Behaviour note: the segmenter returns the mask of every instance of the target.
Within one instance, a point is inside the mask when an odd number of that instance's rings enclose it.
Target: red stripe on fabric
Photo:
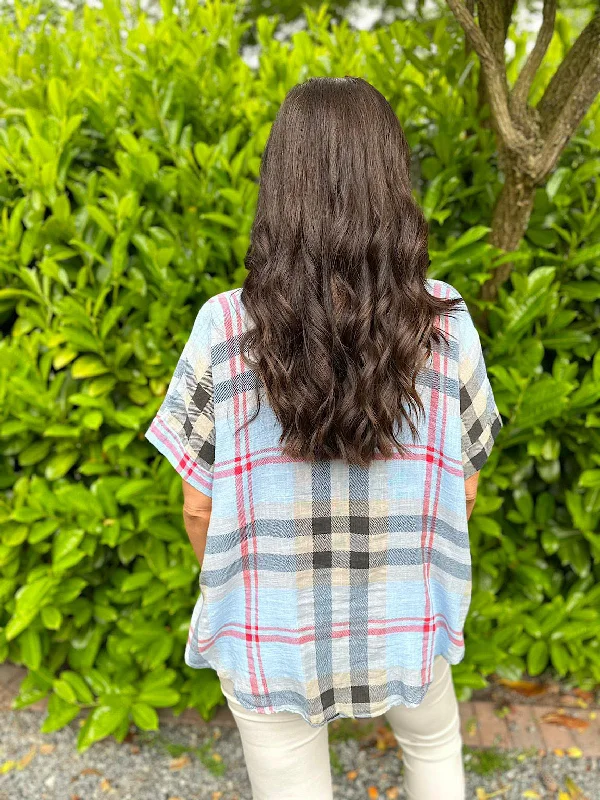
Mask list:
[[[164,444],[178,461],[175,469],[184,477],[192,477],[207,488],[211,490],[212,484],[212,480],[205,477],[211,474],[199,465],[186,453],[181,448],[172,431],[164,421],[158,417],[155,417],[151,425],[149,430],[160,442]],[[164,430],[164,432],[160,430],[160,425]]]
[[[420,617],[395,617],[397,618],[377,619],[368,619],[368,625],[373,625],[381,627],[388,625],[395,625],[398,623],[415,623],[424,624],[425,620]],[[314,631],[315,625],[306,625],[296,628],[288,628],[280,626],[260,626],[260,630],[265,631],[273,631],[293,634]],[[451,628],[443,614],[440,612],[434,615],[434,619],[441,623],[457,638],[462,638],[462,631],[457,631]],[[244,628],[244,623],[233,621],[225,623],[220,627],[227,627],[231,626]],[[350,623],[343,621],[334,621],[331,628],[342,627],[347,628]]]
[[[252,626],[252,595],[251,576],[248,567],[248,549],[247,534],[243,533],[241,539],[241,553],[243,568],[243,574],[245,594],[246,626]],[[243,469],[239,466],[235,472],[235,492],[239,526],[242,531],[246,531],[245,505],[243,486]],[[258,688],[252,643],[246,637],[246,651],[251,689],[253,693],[258,693]],[[230,341],[233,337],[233,325],[230,307],[226,295],[220,294],[219,299],[223,312],[226,337]],[[235,452],[236,460],[240,459],[241,447],[240,443],[239,426],[240,416],[238,395],[233,394],[235,441]],[[229,360],[230,375],[235,375],[237,358],[233,356]]]
[[[435,451],[428,451],[421,454],[415,454],[404,459],[405,461],[422,462],[432,462],[436,460],[442,462],[439,466],[447,473],[456,476],[463,476],[463,466],[452,467],[444,464],[441,455],[436,455]],[[290,462],[291,459],[274,455],[261,458],[257,458],[251,454],[252,466],[255,467]],[[236,464],[230,461],[231,467],[223,467],[225,462],[219,462],[215,469],[214,475],[220,478],[229,477],[236,474],[236,469],[240,469],[240,463]],[[396,454],[393,454],[393,458],[396,458]],[[398,461],[403,457],[399,456]],[[243,463],[244,459],[239,460]]]
[[[425,483],[423,517],[424,523],[421,538],[424,589],[425,593],[425,619],[431,618],[431,598],[429,590],[429,567],[427,555],[427,547],[429,539],[428,523],[432,485],[433,466],[435,458],[427,459]],[[437,424],[437,414],[439,398],[439,392],[435,387],[435,383],[431,385],[431,399],[429,411],[430,415],[429,419],[427,443],[428,448],[434,448],[436,440]],[[421,680],[423,684],[427,683],[429,671],[427,660],[429,652],[429,628],[425,624],[423,628],[422,653],[422,665]],[[440,366],[439,353],[437,349],[433,352],[432,363],[433,371],[439,374]],[[434,296],[437,296],[437,288],[438,284],[434,284]]]
[[[264,694],[268,695],[268,688],[260,651],[259,620],[259,576],[257,564],[258,548],[256,530],[252,486],[252,465],[249,432],[249,425],[244,426],[245,448],[248,459],[246,466],[247,475],[248,497],[250,523],[253,531],[252,541],[254,557],[254,588],[255,598],[254,607],[253,640]],[[243,322],[238,296],[234,294],[233,296],[236,315],[236,321],[238,328],[238,335],[242,334]],[[243,391],[242,396],[243,414],[244,422],[248,422],[247,401],[247,393]],[[239,359],[239,373],[241,373],[244,365],[241,353]],[[271,706],[265,706],[265,711]]]
[[[436,473],[437,477],[432,514],[431,515],[432,520],[430,533],[428,538],[427,549],[431,553],[434,543],[440,492],[441,490],[442,474],[439,468]],[[446,384],[444,381],[442,396],[442,414],[440,436],[440,451],[443,452],[446,432],[446,427],[448,403],[448,396]],[[442,359],[442,374],[447,377],[448,362],[447,361],[447,351],[445,348]],[[428,675],[427,682],[432,680],[433,659],[429,660],[429,651],[427,660],[428,670]],[[444,333],[449,334],[448,323],[448,316],[446,313],[443,317],[442,325]],[[428,561],[427,568],[428,579],[430,572],[430,564]],[[434,635],[430,639],[431,647],[433,647]],[[449,292],[446,290],[446,300],[449,296]]]
[[[368,636],[386,636],[396,633],[421,633],[427,629],[433,632],[443,628],[447,633],[450,640],[455,646],[463,647],[463,637],[454,635],[444,618],[437,620],[428,620],[418,623],[389,626],[381,628],[368,628]],[[210,638],[197,640],[200,646],[199,653],[213,646],[217,640],[226,637],[244,640],[250,635],[254,635],[256,630],[252,627],[249,631],[238,623],[236,628],[234,623],[229,623],[220,627]],[[274,629],[266,628],[261,630],[261,641],[266,642],[272,642],[297,645],[316,642],[316,635],[313,629],[302,635],[291,632],[289,636],[265,632]],[[347,622],[344,627],[340,627],[332,631],[331,638],[336,640],[350,637],[350,626]]]
[[[374,460],[378,461],[397,460],[420,460],[432,456],[443,459],[450,465],[452,462],[460,466],[460,473],[462,476],[463,470],[462,461],[451,457],[432,446],[413,443],[406,443],[407,450],[424,451],[420,452],[410,453],[409,457],[404,459],[402,455],[396,452],[392,454],[388,458],[378,453],[374,455]],[[219,462],[220,468],[230,465],[235,466],[245,459],[252,458],[253,465],[257,464],[256,456],[265,456],[260,462],[267,464],[288,462],[290,463],[303,462],[303,460],[280,455],[280,448],[274,447],[257,450],[248,455],[242,455],[238,458],[229,459]],[[274,457],[267,455],[272,453]],[[447,469],[452,469],[449,465]]]

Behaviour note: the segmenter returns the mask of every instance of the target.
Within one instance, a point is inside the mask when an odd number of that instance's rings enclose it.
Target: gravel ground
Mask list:
[[[210,727],[204,730],[186,725],[166,726],[157,734],[132,733],[121,746],[111,739],[98,742],[82,755],[76,752],[77,720],[61,731],[44,735],[39,733],[40,713],[29,710],[3,713],[0,728],[0,764],[26,758],[23,765],[0,774],[0,800],[141,800],[252,800],[242,758],[241,743],[236,729]],[[477,788],[483,788],[489,793],[506,790],[495,796],[503,800],[522,800],[525,790],[538,791],[540,798],[558,798],[559,790],[568,791],[570,779],[583,791],[583,795],[569,793],[565,797],[581,800],[600,800],[600,767],[596,759],[530,755],[518,759],[516,754],[500,754],[494,751],[466,752],[468,800],[477,798]],[[395,748],[382,749],[360,742],[330,728],[333,773],[336,800],[402,800],[402,762]],[[485,775],[475,773],[474,768],[484,769]]]

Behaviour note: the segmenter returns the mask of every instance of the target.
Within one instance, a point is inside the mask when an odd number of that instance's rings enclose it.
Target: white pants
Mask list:
[[[284,711],[265,715],[244,708],[234,699],[231,683],[222,677],[221,685],[239,730],[254,800],[333,800],[328,741],[328,726],[312,727],[298,714]],[[403,754],[405,789],[410,800],[464,800],[465,794],[459,715],[449,664],[440,656],[434,663],[433,682],[419,707],[394,706],[385,714]]]

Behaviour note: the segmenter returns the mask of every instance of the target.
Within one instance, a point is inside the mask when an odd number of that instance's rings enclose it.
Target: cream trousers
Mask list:
[[[265,715],[243,708],[233,697],[231,683],[222,677],[221,685],[240,733],[245,760],[252,789],[253,800],[333,800],[328,742],[328,726],[312,727],[298,714],[284,711]],[[457,702],[452,682],[450,666],[441,656],[434,663],[433,682],[419,707],[394,706],[385,714],[403,754],[405,789],[410,800],[464,800],[465,794],[460,727]]]

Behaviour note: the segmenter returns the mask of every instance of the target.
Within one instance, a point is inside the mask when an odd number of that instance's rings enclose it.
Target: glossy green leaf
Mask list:
[[[144,703],[158,708],[171,706],[178,702],[179,698],[179,693],[174,689],[164,687],[158,688],[146,689],[140,692],[138,696],[138,702]]]
[[[64,727],[78,715],[80,710],[78,705],[74,705],[67,702],[54,693],[49,699],[48,708],[48,713],[40,729],[41,733],[51,733]]]
[[[97,376],[106,373],[108,370],[105,364],[97,356],[85,355],[87,356],[82,356],[75,361],[71,368],[71,372],[74,379],[83,379]]]
[[[145,703],[133,703],[131,710],[133,721],[139,729],[147,731],[157,730],[159,726],[158,716],[154,708]]]
[[[112,734],[128,715],[128,709],[124,706],[99,706],[92,711],[88,716],[84,724],[80,730],[77,743],[77,748],[79,752],[83,752],[89,748],[93,743]]]
[[[527,654],[527,668],[529,675],[536,676],[540,674],[545,670],[549,660],[549,651],[547,643],[544,641],[536,641],[531,647]]]
[[[80,453],[76,450],[68,450],[56,454],[47,461],[44,472],[45,477],[50,481],[54,481],[65,476],[78,460]]]

